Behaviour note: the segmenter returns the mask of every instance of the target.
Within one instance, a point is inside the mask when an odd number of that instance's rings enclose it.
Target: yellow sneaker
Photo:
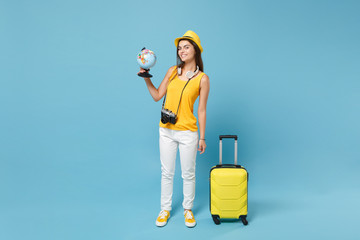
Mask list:
[[[168,220],[170,217],[170,212],[166,210],[162,210],[159,214],[159,215],[156,221],[156,226],[161,227],[165,226],[166,225]]]
[[[184,213],[185,221],[185,225],[188,227],[195,227],[196,223],[194,216],[191,210],[185,210]]]

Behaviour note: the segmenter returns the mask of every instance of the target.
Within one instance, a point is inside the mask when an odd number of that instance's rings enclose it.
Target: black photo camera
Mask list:
[[[176,114],[171,111],[172,110],[164,109],[164,107],[161,111],[161,122],[164,124],[168,123],[168,122],[172,124],[175,124],[177,120],[177,118]]]

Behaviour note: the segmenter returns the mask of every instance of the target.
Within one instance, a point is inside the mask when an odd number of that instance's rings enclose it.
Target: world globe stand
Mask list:
[[[148,73],[150,70],[151,69],[143,69],[147,72],[138,73],[138,76],[141,77],[146,78],[150,78],[154,76]]]

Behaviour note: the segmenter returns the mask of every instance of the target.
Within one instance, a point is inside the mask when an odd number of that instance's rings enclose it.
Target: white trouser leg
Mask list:
[[[183,182],[183,193],[184,197],[183,202],[183,209],[192,209],[195,196],[195,172],[196,160],[198,141],[198,133],[196,132],[186,131],[181,138],[179,143],[180,157],[181,166]]]
[[[183,205],[184,209],[192,209],[195,195],[195,167],[198,139],[198,133],[190,131],[178,131],[160,127],[159,134],[160,155],[162,176],[161,181],[161,210],[171,210],[173,187],[173,182],[176,160],[177,149],[179,145],[180,154],[180,158],[183,182],[183,190],[184,198]]]
[[[161,209],[170,211],[172,209],[171,204],[172,206],[173,182],[174,175],[175,169],[175,165],[178,143],[172,138],[171,134],[170,129],[160,128],[159,133],[160,158],[161,164],[161,170],[162,174],[161,179]]]

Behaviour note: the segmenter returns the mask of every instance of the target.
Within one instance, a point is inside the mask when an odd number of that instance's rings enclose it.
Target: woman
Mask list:
[[[195,32],[188,30],[182,37],[175,39],[175,45],[177,48],[177,66],[170,67],[158,89],[156,89],[149,78],[144,78],[149,91],[151,95],[156,102],[164,97],[159,133],[160,156],[162,176],[161,181],[161,210],[155,224],[160,227],[165,226],[170,216],[173,188],[173,180],[175,169],[175,163],[177,151],[179,147],[183,184],[183,192],[184,198],[183,203],[185,222],[186,227],[194,227],[196,223],[192,210],[195,193],[195,166],[197,150],[202,154],[206,150],[205,136],[206,114],[206,106],[210,87],[209,78],[203,71],[203,64],[201,56],[202,48],[199,38]],[[193,105],[199,95],[199,100],[198,111],[200,138],[198,136],[197,120],[193,113]],[[146,72],[141,67],[139,72]]]

